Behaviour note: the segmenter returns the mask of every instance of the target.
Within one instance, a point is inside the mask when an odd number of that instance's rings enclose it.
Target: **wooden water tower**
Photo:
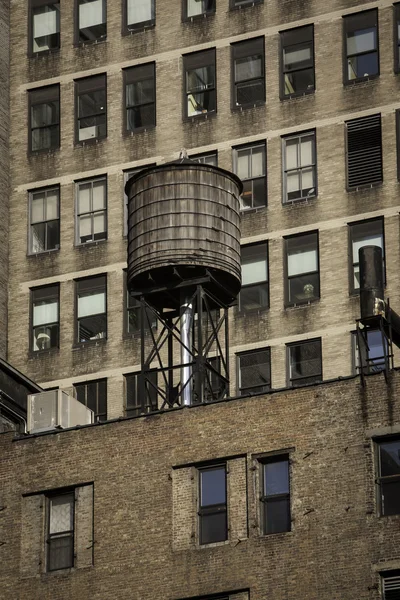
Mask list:
[[[237,176],[220,168],[183,158],[171,163],[144,169],[128,180],[125,188],[128,199],[128,289],[141,303],[141,375],[139,381],[139,392],[143,412],[222,399],[229,393],[228,307],[234,302],[241,288],[239,198],[243,187]],[[152,326],[155,319],[159,325],[156,332]]]

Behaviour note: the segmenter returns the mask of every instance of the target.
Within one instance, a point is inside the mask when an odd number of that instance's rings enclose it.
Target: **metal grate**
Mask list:
[[[396,575],[392,576],[384,577],[383,580],[383,600],[400,600],[400,573],[396,571]]]
[[[347,179],[348,188],[355,188],[379,183],[383,181],[382,156],[381,129],[381,115],[374,115],[346,122],[347,128]]]

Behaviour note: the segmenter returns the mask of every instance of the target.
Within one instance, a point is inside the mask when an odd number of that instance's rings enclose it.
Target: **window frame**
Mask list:
[[[79,78],[74,80],[75,113],[74,117],[75,139],[75,146],[81,146],[93,143],[97,143],[102,140],[105,140],[108,136],[108,113],[107,90],[107,73],[101,73],[95,75]],[[104,111],[97,113],[95,113],[89,117],[79,117],[79,100],[80,96],[100,91],[104,90],[104,96],[105,104]],[[79,135],[80,128],[79,127],[80,120],[100,117],[105,114],[105,134],[80,140]],[[80,86],[86,87],[83,83],[89,81],[92,80],[93,84],[92,88],[88,83],[88,89],[84,89],[83,91],[79,91]],[[100,78],[104,78],[101,86],[100,84]],[[94,82],[97,78],[99,83]],[[99,125],[95,125],[95,127],[99,127]]]
[[[399,453],[400,451],[400,434],[395,434],[378,437],[373,439],[376,470],[376,477],[375,481],[376,487],[376,493],[377,513],[380,518],[386,518],[400,515],[400,509],[394,513],[385,513],[384,509],[383,484],[398,483],[400,486],[400,473],[396,475],[384,476],[381,475],[381,446],[393,442],[397,442],[399,447]]]
[[[316,87],[315,56],[314,31],[314,24],[302,26],[293,28],[279,32],[280,36],[280,100],[284,100],[316,93]],[[302,46],[303,48],[309,44],[311,44],[311,57],[312,65],[309,67],[294,68],[293,70],[286,70],[285,67],[284,55],[285,49]],[[313,87],[299,92],[295,92],[287,94],[285,92],[285,77],[286,73],[293,73],[302,71],[312,69],[313,73]],[[301,41],[289,43],[285,42],[285,37],[290,39],[291,37],[295,38],[298,37]],[[311,39],[306,38],[307,29],[311,31]]]
[[[125,36],[132,35],[139,32],[142,32],[147,29],[154,28],[156,24],[156,0],[149,0],[152,10],[154,17],[149,20],[140,22],[136,25],[128,25],[127,21],[128,15],[128,0],[122,0],[122,35]]]
[[[285,308],[303,305],[308,305],[317,301],[321,298],[320,266],[319,237],[319,230],[315,230],[299,234],[288,236],[283,238],[284,244],[284,267],[285,289]],[[289,260],[288,244],[291,240],[314,236],[316,236],[316,244],[315,246],[317,254],[317,270],[304,272],[289,276],[288,264]],[[295,278],[303,277],[309,275],[317,275],[318,293],[312,297],[303,301],[295,301],[297,302],[290,301],[290,281]]]
[[[60,348],[60,283],[54,283],[49,285],[41,286],[30,288],[30,316],[29,339],[29,348],[31,353],[33,354],[56,351]],[[54,292],[52,296],[48,296],[55,298],[57,302],[57,320],[34,326],[35,291],[36,292],[40,293],[41,290],[49,290],[49,288],[54,288]],[[56,327],[57,343],[49,348],[35,349],[33,341],[34,337],[34,332],[37,327]]]
[[[75,288],[75,309],[74,313],[75,319],[75,344],[79,347],[85,346],[89,344],[95,344],[106,341],[108,337],[108,296],[107,292],[108,282],[107,273],[76,279],[74,280]],[[105,298],[105,311],[101,313],[92,313],[83,317],[79,317],[79,286],[80,282],[97,280],[104,279],[104,289],[99,283],[92,286],[91,289],[95,291],[103,289]],[[105,314],[105,335],[100,338],[85,340],[80,340],[79,332],[80,330],[80,320],[88,317],[86,316],[100,316]],[[85,295],[91,295],[89,292]]]
[[[103,7],[104,15],[105,33],[99,37],[92,40],[81,40],[80,37],[81,28],[80,27],[80,0],[74,0],[74,45],[77,47],[93,44],[97,44],[103,42],[107,40],[107,16],[107,0],[101,0]]]
[[[265,54],[265,36],[256,36],[258,37],[248,39],[230,44],[231,50],[231,111],[240,111],[249,108],[253,108],[257,106],[265,105],[266,99]],[[261,57],[261,77],[255,77],[244,80],[236,81],[236,61],[245,58],[250,58],[253,57]],[[258,81],[262,83],[262,99],[252,102],[240,104],[237,102],[238,90],[243,82],[244,84]]]
[[[393,3],[393,37],[394,59],[394,73],[400,73],[400,37],[399,33],[400,21],[400,3]]]
[[[58,10],[58,43],[55,47],[40,51],[34,51],[33,48],[34,39],[33,14],[34,9],[43,6],[60,5],[60,0],[52,2],[51,0],[29,0],[28,9],[28,50],[27,54],[29,58],[33,58],[57,52],[60,50],[61,43],[61,9]]]
[[[258,4],[263,4],[265,0],[229,0],[229,10],[240,10],[244,8],[251,7],[252,7]]]
[[[291,205],[297,202],[304,202],[312,199],[318,197],[318,179],[317,156],[317,142],[316,129],[304,131],[295,134],[291,134],[286,136],[282,136],[282,178],[283,182],[282,189],[282,206]],[[288,199],[287,182],[288,174],[293,172],[298,173],[300,181],[302,182],[302,171],[312,168],[315,185],[314,183],[314,194],[305,196],[302,194],[299,198]],[[297,140],[296,149],[297,161],[299,161],[299,154],[301,147],[302,139],[311,136],[313,137],[312,150],[312,154],[313,162],[306,165],[290,169],[287,168],[287,142],[291,140]],[[303,192],[302,186],[300,191]]]
[[[140,385],[141,372],[139,371],[124,374],[124,412],[126,417],[135,417],[152,412],[158,411],[158,402],[157,404],[158,396],[157,389],[153,388],[150,391],[154,390],[155,397],[153,398],[149,392],[149,394],[151,405],[144,405],[141,403],[137,403],[139,393],[138,389]],[[136,400],[136,404],[128,404],[128,388],[129,382],[133,382],[132,385],[134,389],[134,399]],[[153,369],[148,372],[149,379],[154,380],[150,382],[156,386],[158,385],[157,370]]]
[[[323,366],[322,343],[322,339],[320,336],[319,338],[305,339],[290,343],[286,344],[287,366],[287,387],[294,388],[301,387],[305,385],[312,385],[320,383],[323,381]],[[300,346],[305,346],[309,344],[314,344],[319,342],[320,358],[321,368],[320,373],[313,375],[308,375],[300,377],[291,377],[291,349]],[[293,382],[304,381],[305,379],[309,379],[312,377],[321,377],[315,381],[297,384],[293,385]]]
[[[229,538],[228,515],[228,482],[227,478],[228,470],[228,465],[226,461],[218,461],[214,463],[199,465],[196,468],[198,483],[198,538],[200,546],[204,546],[225,543]],[[224,467],[225,485],[225,503],[221,503],[202,506],[202,483],[201,473],[207,471],[223,469]],[[204,517],[218,515],[224,515],[225,537],[223,540],[211,541],[204,541],[204,536],[202,533],[202,518]]]
[[[138,330],[133,331],[129,331],[129,311],[141,310],[140,301],[136,300],[139,306],[129,306],[129,298],[130,294],[127,285],[127,270],[124,268],[123,273],[124,305],[124,314],[123,325],[124,337],[128,339],[141,337],[141,331],[140,314],[138,318],[139,324]],[[157,321],[156,319],[152,321],[151,330],[156,331],[157,329]],[[145,322],[145,335],[149,335],[150,331]]]
[[[61,246],[60,231],[60,186],[58,185],[34,189],[28,191],[28,250],[27,252],[28,256],[36,256],[52,252],[58,252]],[[43,193],[45,198],[44,203],[44,208],[47,201],[47,192],[57,191],[57,208],[58,218],[41,221],[34,224],[32,222],[32,208],[33,196],[36,194]],[[36,252],[33,251],[33,226],[39,224],[46,224],[51,223],[55,221],[58,221],[58,244],[56,244],[54,248],[49,248]],[[45,237],[46,241],[48,237],[47,229],[46,225]]]
[[[400,591],[400,569],[393,569],[386,571],[381,572],[380,571],[382,596],[382,600],[389,600],[389,597],[386,596],[386,587],[385,580],[392,579],[397,579],[395,588],[391,588],[395,591]]]
[[[382,132],[382,113],[377,113],[375,114],[356,118],[345,121],[345,155],[346,187],[347,192],[350,192],[376,187],[383,184],[383,155]],[[380,178],[372,181],[363,181],[360,183],[350,185],[350,164],[349,160],[350,156],[349,145],[349,138],[358,128],[358,132],[364,128],[365,132],[378,127],[379,122],[379,142],[380,162],[379,166],[380,172]],[[366,163],[367,159],[372,160],[367,156],[372,146],[362,148],[363,155],[363,159]],[[359,153],[362,151],[352,149],[352,156],[355,151]],[[362,122],[362,128],[360,129],[357,124]],[[379,146],[373,146],[375,149],[374,154]],[[369,138],[372,138],[370,131]],[[354,138],[351,143],[354,144]],[[356,175],[352,175],[353,179]]]
[[[157,101],[156,94],[157,90],[156,83],[156,61],[145,63],[136,65],[122,69],[123,73],[123,133],[128,136],[155,128],[157,123]],[[130,106],[127,105],[127,86],[149,80],[152,80],[153,84],[153,102],[146,102]],[[144,107],[153,105],[153,119],[151,124],[134,128],[135,129],[128,129],[128,119],[127,114],[128,110],[134,110],[135,107]],[[147,69],[152,70],[152,76],[135,77],[133,72],[141,70],[144,71]],[[131,77],[128,76],[132,73]]]
[[[218,150],[214,150],[216,151],[211,151],[203,153],[190,155],[189,158],[190,160],[201,163],[202,164],[219,167],[218,166]],[[210,163],[206,162],[207,157],[215,157],[215,164]]]
[[[75,494],[75,488],[61,492],[59,491],[46,494],[46,509],[47,514],[46,519],[46,535],[45,539],[47,548],[46,557],[46,572],[58,571],[73,568],[75,565],[75,537],[76,529],[75,522],[76,512],[75,505],[76,501]],[[64,531],[60,532],[50,533],[51,517],[51,503],[53,499],[62,497],[63,496],[71,496],[71,513],[72,530]],[[70,539],[70,564],[54,569],[50,568],[51,561],[50,557],[51,553],[51,541],[53,535],[53,539],[68,538]]]
[[[108,180],[107,175],[103,175],[92,178],[79,180],[75,180],[75,247],[83,247],[87,245],[96,244],[107,241],[108,237]],[[104,192],[105,198],[105,207],[97,210],[91,210],[88,212],[80,212],[80,186],[83,185],[91,184],[90,201],[92,208],[93,206],[93,183],[99,182],[104,180],[105,184],[104,186],[105,190]],[[91,232],[92,240],[80,241],[80,219],[83,215],[87,217],[90,215],[91,219]],[[104,213],[105,231],[104,230],[105,237],[98,239],[94,239],[94,217],[99,213]]]
[[[216,0],[211,0],[213,3],[213,7],[210,9],[202,10],[202,12],[196,15],[188,16],[188,0],[182,0],[182,22],[192,22],[196,20],[209,17],[215,14],[216,10]],[[200,0],[203,3],[209,1],[207,0]]]
[[[342,53],[343,73],[343,86],[353,85],[360,82],[372,80],[378,78],[380,75],[380,60],[379,37],[379,17],[377,8],[372,8],[374,9],[365,10],[343,16],[343,23],[342,28],[343,34],[343,49]],[[366,51],[348,55],[347,50],[347,44],[348,34],[356,32],[365,29],[361,23],[358,27],[353,24],[357,21],[369,21],[367,20],[375,21],[376,33],[376,49],[375,49],[377,60],[377,72],[376,74],[359,77],[352,79],[348,79],[348,73],[349,59],[373,53],[370,51]],[[368,19],[370,15],[372,19]]]
[[[359,294],[359,288],[354,287],[354,276],[355,278],[354,270],[356,266],[359,266],[359,262],[354,262],[353,258],[353,243],[358,240],[354,240],[354,227],[372,224],[381,224],[382,247],[383,269],[383,275],[384,285],[386,288],[386,264],[385,241],[385,235],[384,216],[380,217],[358,221],[348,223],[348,244],[349,270],[348,268],[349,276],[349,294],[350,296]],[[365,246],[370,245],[366,242]]]
[[[107,420],[108,403],[107,394],[108,383],[106,378],[100,378],[102,379],[89,380],[82,382],[77,382],[73,384],[75,397],[79,402],[88,408],[88,391],[88,386],[95,386],[95,399],[96,411],[92,408],[94,415],[94,422],[103,422]],[[78,398],[78,389],[84,390],[84,402]],[[100,402],[104,402],[105,406],[105,411],[99,412],[99,406]],[[103,392],[105,398],[101,398]],[[101,384],[104,388],[100,389]]]
[[[290,457],[287,452],[279,452],[258,458],[260,475],[260,495],[259,499],[260,511],[260,523],[261,535],[266,536],[292,532],[291,521],[291,472]],[[277,462],[287,462],[288,486],[288,492],[276,494],[265,494],[265,480],[266,479],[265,468],[267,464],[279,463]],[[267,531],[268,525],[268,513],[267,506],[269,502],[281,501],[279,500],[288,500],[287,513],[289,528],[279,531]]]
[[[264,174],[260,176],[245,178],[240,178],[245,188],[245,182],[250,181],[252,188],[251,192],[252,196],[251,200],[252,206],[247,207],[243,205],[242,195],[247,192],[243,191],[240,200],[240,213],[243,214],[250,211],[257,211],[266,208],[268,205],[268,191],[267,168],[267,147],[265,139],[251,143],[232,147],[232,152],[233,170],[235,174],[238,174],[238,167],[239,163],[238,154],[241,151],[248,149],[250,152],[249,158],[250,162],[250,166],[252,169],[252,156],[253,150],[262,147],[264,156],[263,155]],[[254,206],[254,181],[264,179],[263,184],[265,199],[265,203],[260,206]]]
[[[60,84],[52,84],[52,85],[35,88],[28,90],[28,153],[35,155],[41,153],[52,153],[60,149],[60,144],[61,122]],[[50,102],[58,102],[58,122],[53,124],[35,127],[32,126],[32,108],[35,106],[39,106],[47,104]],[[51,129],[53,128],[57,128],[57,141],[56,145],[44,148],[33,149],[33,130]],[[44,97],[39,101],[34,101],[34,97],[35,95]],[[48,100],[46,100],[46,92],[49,92]]]
[[[259,247],[259,251],[265,251],[265,259],[267,279],[254,283],[246,284],[242,284],[241,290],[238,297],[238,307],[239,313],[247,313],[266,310],[270,309],[270,296],[269,273],[269,250],[268,239],[267,241],[241,245],[241,261],[243,266],[243,257],[242,252],[246,249]],[[261,304],[257,307],[248,308],[244,307],[241,294],[243,289],[248,289],[262,286],[266,286],[266,290],[267,304]]]
[[[217,114],[218,105],[217,104],[217,72],[216,49],[215,47],[182,55],[182,61],[183,67],[182,71],[183,75],[183,121],[190,121],[198,119],[205,119]],[[188,90],[188,84],[187,77],[188,73],[197,69],[208,67],[210,66],[214,67],[214,86],[209,89],[213,92],[215,109],[197,114],[189,115],[188,112],[188,97],[194,94]],[[203,92],[197,92],[200,93],[205,93],[209,91],[208,88]]]
[[[255,348],[242,352],[236,353],[236,371],[237,375],[236,377],[237,381],[236,383],[237,391],[238,395],[243,396],[250,394],[256,394],[267,393],[272,390],[272,381],[271,358],[271,347],[264,347],[262,348]],[[264,384],[254,385],[250,387],[242,387],[241,384],[242,374],[241,376],[242,369],[240,364],[240,360],[242,357],[259,353],[266,353],[267,363],[269,367],[269,384]],[[259,391],[258,388],[262,388]]]

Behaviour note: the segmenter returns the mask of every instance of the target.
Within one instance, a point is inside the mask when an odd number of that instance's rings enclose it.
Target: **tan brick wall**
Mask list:
[[[0,0],[0,7],[0,329],[1,333],[0,340],[0,356],[6,359],[7,335],[7,304],[8,296],[7,292],[8,278],[8,245],[9,203],[10,188],[9,179],[9,125],[10,121],[9,114],[9,76],[10,72],[9,59],[9,49],[10,45],[9,34],[9,23],[10,13],[8,0]]]
[[[62,600],[70,598],[149,600],[157,596],[167,600],[249,589],[253,600],[296,600],[331,600],[333,592],[342,600],[378,600],[379,569],[400,567],[400,539],[398,516],[379,518],[376,510],[374,456],[371,435],[400,432],[399,371],[394,371],[387,387],[382,374],[368,377],[365,390],[356,379],[212,405],[187,408],[162,414],[12,441],[13,433],[0,434],[2,501],[7,508],[0,513],[2,528],[0,578],[8,597],[29,600]],[[24,551],[29,543],[37,544],[38,531],[34,529],[34,514],[26,510],[27,494],[79,485],[88,481],[94,481],[94,566],[21,579],[15,565],[32,569]],[[230,536],[228,543],[199,547],[189,541],[188,533],[196,516],[188,512],[195,502],[188,490],[193,483],[189,469],[172,469],[176,465],[195,464],[237,455],[247,456],[249,538]],[[252,470],[253,457],[281,451],[290,453],[292,532],[262,537],[257,522],[257,470]],[[230,479],[234,473],[232,463],[237,464],[236,483],[229,482],[229,492],[243,515],[245,487],[242,461],[229,461]]]

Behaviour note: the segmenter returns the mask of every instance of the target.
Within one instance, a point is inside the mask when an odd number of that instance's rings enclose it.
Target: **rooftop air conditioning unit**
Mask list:
[[[93,423],[93,411],[65,392],[61,390],[52,390],[40,393],[28,395],[27,410],[27,425],[28,433],[35,433],[53,430],[58,428],[63,429],[80,425],[84,425]]]

